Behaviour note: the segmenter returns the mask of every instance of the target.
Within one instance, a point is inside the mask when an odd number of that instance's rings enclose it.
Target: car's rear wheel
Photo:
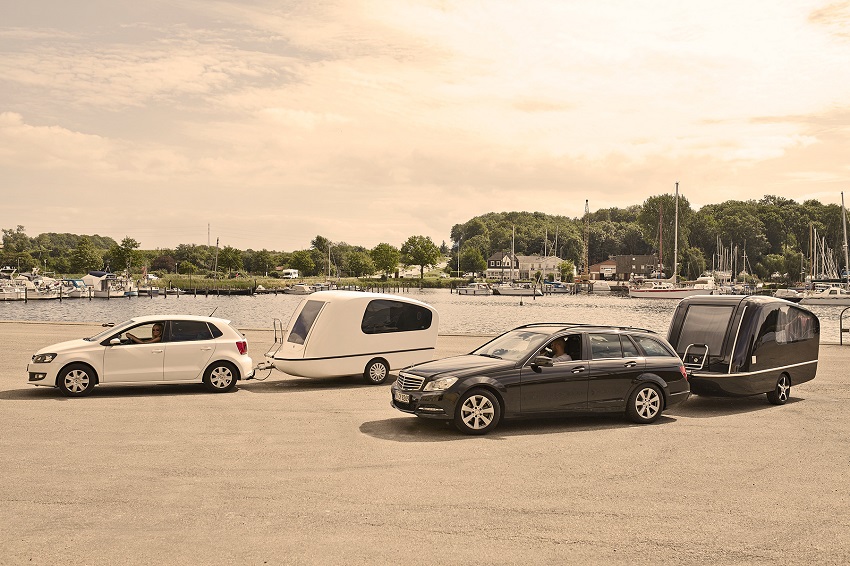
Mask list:
[[[96,381],[95,373],[92,368],[84,364],[70,364],[64,368],[60,373],[57,380],[57,385],[63,395],[71,397],[79,397],[87,395],[92,391],[95,385]]]
[[[208,367],[203,378],[204,383],[209,390],[218,393],[222,393],[230,391],[235,387],[237,379],[237,372],[234,366],[226,362],[216,362]]]
[[[626,413],[629,419],[636,423],[643,424],[651,423],[658,419],[662,412],[663,408],[663,398],[660,389],[655,385],[646,383],[639,386],[631,395],[628,402]]]
[[[789,376],[783,373],[779,378],[773,391],[767,393],[768,400],[771,404],[778,405],[784,405],[788,400],[790,396],[791,384]]]
[[[390,369],[386,361],[382,359],[374,359],[369,362],[366,367],[363,374],[364,379],[367,383],[377,385],[384,383],[389,375]]]
[[[484,389],[472,389],[461,396],[456,407],[454,421],[456,428],[465,434],[480,435],[488,433],[497,426],[501,417],[501,407],[499,401],[493,393]]]

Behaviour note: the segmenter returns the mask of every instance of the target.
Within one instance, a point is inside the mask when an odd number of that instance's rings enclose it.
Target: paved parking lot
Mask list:
[[[0,323],[0,564],[707,564],[850,564],[850,346],[823,345],[817,379],[792,390],[792,401],[781,407],[769,406],[764,397],[730,400],[693,397],[649,426],[634,425],[615,415],[503,422],[495,433],[482,438],[461,436],[444,423],[426,421],[397,412],[389,406],[389,385],[369,386],[354,378],[307,380],[273,372],[266,381],[249,381],[230,394],[209,395],[199,385],[98,389],[87,399],[65,399],[55,390],[26,385],[25,366],[34,350],[57,341],[94,334],[97,326]],[[442,336],[438,344],[440,356],[469,351],[485,338]],[[255,362],[273,339],[269,331],[246,331]]]

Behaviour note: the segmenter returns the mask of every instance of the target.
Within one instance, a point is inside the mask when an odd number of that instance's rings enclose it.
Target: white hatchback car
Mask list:
[[[204,383],[212,392],[227,392],[234,388],[238,379],[250,379],[254,374],[253,361],[248,355],[247,339],[226,319],[187,315],[140,316],[110,327],[95,336],[55,344],[39,350],[28,365],[28,383],[39,386],[57,387],[65,396],[83,396],[89,394],[96,384]]]

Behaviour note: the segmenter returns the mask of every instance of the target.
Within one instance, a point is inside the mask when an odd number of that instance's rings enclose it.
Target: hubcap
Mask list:
[[[788,397],[789,397],[790,387],[788,380],[784,375],[780,379],[777,385],[776,393],[780,401],[783,402],[787,401]]]
[[[638,415],[645,419],[649,419],[655,416],[658,412],[660,410],[661,402],[660,396],[656,390],[652,388],[645,388],[638,393],[635,400],[635,407]]]
[[[89,376],[85,371],[79,370],[74,370],[66,374],[64,381],[65,386],[68,390],[74,393],[80,393],[86,390],[89,384]]]
[[[370,366],[369,373],[371,379],[376,382],[381,381],[385,378],[386,374],[386,369],[384,365],[380,363],[377,363]]]
[[[488,426],[493,420],[495,413],[495,408],[489,399],[480,395],[476,395],[467,399],[461,407],[461,420],[471,429],[479,430]]]
[[[222,366],[214,368],[211,374],[211,382],[214,387],[219,388],[226,388],[233,381],[233,375],[229,368]]]

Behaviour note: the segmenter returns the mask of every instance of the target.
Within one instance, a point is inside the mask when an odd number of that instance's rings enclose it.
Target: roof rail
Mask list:
[[[521,328],[530,328],[544,326],[582,327],[607,328],[622,330],[632,330],[656,334],[656,331],[648,329],[636,327],[599,324],[563,322],[538,322],[536,323],[530,323],[515,327],[516,329]]]

